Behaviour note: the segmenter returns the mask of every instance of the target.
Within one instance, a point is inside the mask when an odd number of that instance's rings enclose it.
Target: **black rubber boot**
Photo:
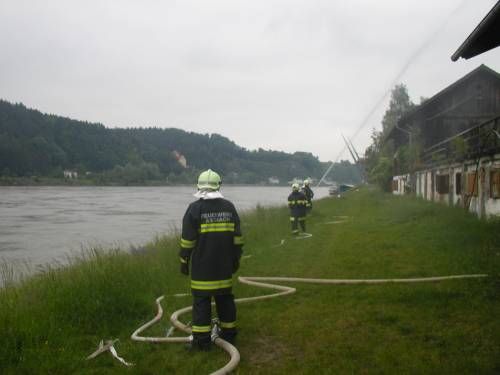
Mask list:
[[[235,346],[236,341],[236,337],[237,333],[236,329],[232,328],[234,329],[222,329],[220,333],[219,337]]]
[[[306,225],[305,221],[300,221],[300,225],[302,232],[306,232]]]
[[[188,345],[188,350],[195,351],[208,351],[211,349],[212,345],[210,334],[206,335],[204,334],[202,335],[193,335],[193,340]]]

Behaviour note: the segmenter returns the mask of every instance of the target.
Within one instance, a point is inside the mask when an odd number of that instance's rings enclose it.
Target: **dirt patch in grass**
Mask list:
[[[277,361],[283,360],[289,353],[289,349],[277,336],[260,336],[254,341],[252,350],[244,355],[245,361],[252,367],[261,367]]]
[[[350,330],[358,328],[360,324],[356,319],[352,318],[346,318],[342,319],[338,319],[336,323],[336,328],[340,330]]]

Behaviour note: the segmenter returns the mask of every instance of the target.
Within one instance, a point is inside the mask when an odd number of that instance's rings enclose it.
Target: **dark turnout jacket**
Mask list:
[[[182,261],[187,258],[191,260],[191,287],[194,294],[222,294],[231,292],[233,274],[241,256],[243,243],[239,217],[233,204],[228,200],[221,198],[215,199],[200,199],[190,204],[183,218],[180,256]]]
[[[298,191],[292,191],[288,198],[288,205],[290,209],[290,213],[292,217],[302,217],[306,216],[306,210],[307,200],[305,196],[302,192]]]
[[[306,185],[302,188],[304,195],[305,195],[307,200],[310,202],[314,196],[314,194],[311,188],[307,185]]]

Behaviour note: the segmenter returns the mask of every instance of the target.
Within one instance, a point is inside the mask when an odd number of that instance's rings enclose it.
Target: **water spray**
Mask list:
[[[367,124],[369,120],[375,112],[390,94],[392,89],[415,61],[432,43],[435,39],[446,27],[452,17],[461,10],[461,8],[468,2],[465,0],[460,3],[432,33],[430,33],[423,43],[411,54],[393,79],[388,87],[375,103],[374,105],[363,119],[358,127],[352,136],[348,137],[348,140],[352,145],[352,141],[357,138],[357,137]],[[326,171],[316,186],[317,188],[324,180],[335,164],[345,152],[348,146],[344,145],[334,160],[327,169]]]

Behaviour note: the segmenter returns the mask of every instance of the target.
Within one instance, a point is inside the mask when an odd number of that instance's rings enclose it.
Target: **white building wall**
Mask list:
[[[406,192],[407,183],[409,182],[409,176],[410,175],[406,174],[405,175],[393,176],[393,184],[395,184],[396,188],[397,189],[393,189],[392,193],[395,195],[404,195]]]
[[[419,197],[421,196],[420,189],[420,175],[421,174],[417,173],[415,175],[415,193],[417,197]]]
[[[433,184],[432,173],[433,175],[432,169],[431,171],[427,171],[425,175],[426,175],[426,192],[425,199],[428,200],[432,200]]]
[[[418,182],[419,190],[419,196],[423,198],[424,198],[425,188],[425,173],[419,173],[419,184]]]
[[[491,184],[490,178],[491,176],[491,171],[496,170],[500,170],[500,153],[499,155],[495,155],[495,157],[493,160],[489,160],[482,163],[482,167],[484,168],[484,182],[483,186],[485,197],[483,206],[484,214],[487,217],[500,216],[500,198],[493,198],[490,190]]]
[[[416,195],[428,200],[447,204],[451,204],[463,207],[468,206],[469,211],[474,213],[479,217],[487,217],[500,216],[500,198],[493,198],[490,190],[491,184],[490,178],[492,171],[500,170],[500,153],[493,156],[484,157],[479,160],[468,160],[462,164],[448,165],[443,165],[431,170],[425,170],[417,172],[415,176],[416,180]],[[440,194],[436,192],[437,175],[449,175],[449,190],[448,194]],[[479,177],[476,181],[477,187],[477,197],[467,195],[468,187],[467,188],[468,175],[477,172]],[[456,178],[457,174],[461,174],[461,193],[456,193]],[[403,178],[409,179],[409,175],[404,175],[400,176],[394,176],[398,181]],[[399,188],[396,194],[402,194]]]
[[[490,198],[486,201],[485,206],[485,213],[487,217],[500,216],[500,199],[492,199]]]

